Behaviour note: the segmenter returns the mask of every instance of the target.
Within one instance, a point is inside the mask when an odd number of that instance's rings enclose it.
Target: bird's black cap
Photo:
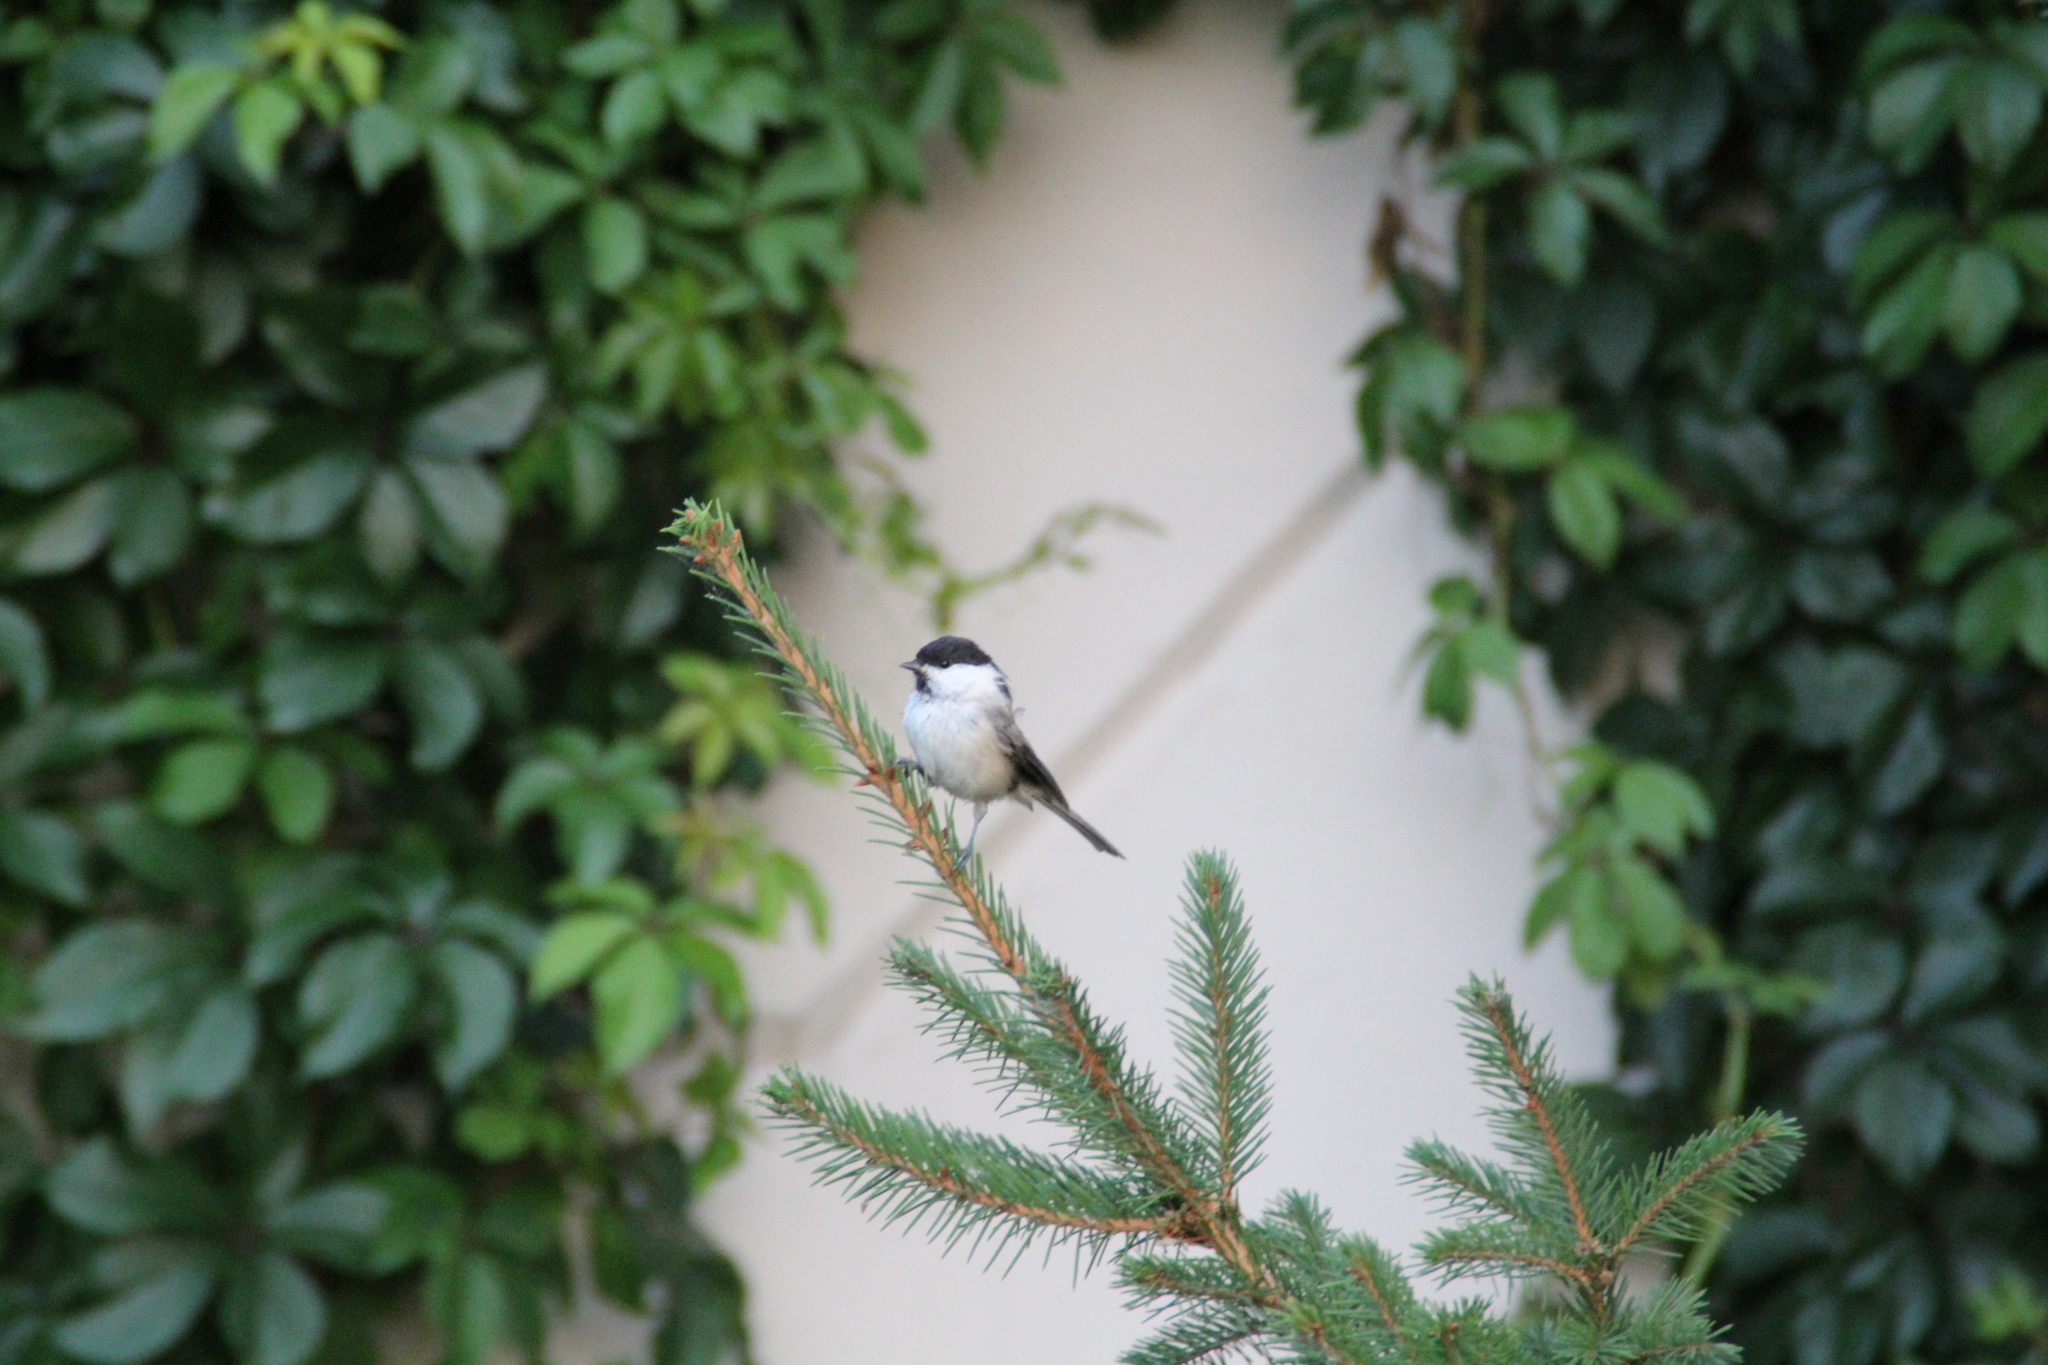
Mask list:
[[[940,668],[957,664],[978,665],[992,664],[992,659],[974,642],[963,637],[948,635],[933,640],[918,651],[913,662],[917,667]]]

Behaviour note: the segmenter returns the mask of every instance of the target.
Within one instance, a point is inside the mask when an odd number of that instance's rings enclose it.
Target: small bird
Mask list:
[[[989,804],[1008,795],[1028,807],[1040,802],[1075,829],[1096,849],[1120,858],[1125,856],[1068,806],[1058,784],[1019,729],[1007,679],[987,653],[969,639],[948,634],[926,644],[905,667],[916,679],[904,710],[904,726],[916,759],[912,766],[938,787],[974,805],[975,821],[965,852],[970,853]]]

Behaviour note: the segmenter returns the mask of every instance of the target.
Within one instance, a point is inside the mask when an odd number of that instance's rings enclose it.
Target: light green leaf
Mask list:
[[[422,460],[451,460],[503,450],[526,432],[547,394],[547,365],[523,363],[434,404],[407,424],[402,454],[418,467]]]
[[[1575,895],[1566,905],[1569,945],[1574,962],[1585,975],[1597,979],[1612,977],[1624,966],[1629,956],[1631,937],[1627,924],[1611,901],[1612,891],[1606,871],[1593,870],[1601,892],[1596,895]]]
[[[648,256],[647,225],[639,209],[628,201],[615,196],[605,196],[588,201],[583,212],[582,229],[587,268],[593,285],[602,293],[619,294],[645,271]]]
[[[334,783],[326,765],[309,751],[292,745],[280,745],[266,752],[256,775],[257,786],[273,828],[287,841],[300,844],[312,842],[325,829],[332,810],[335,792]]]
[[[651,67],[629,71],[615,82],[605,98],[600,117],[601,128],[606,141],[616,148],[623,149],[649,136],[661,127],[666,120],[667,100],[661,77]]]
[[[534,957],[529,974],[529,992],[536,1001],[544,1000],[582,981],[639,926],[635,917],[617,911],[591,911],[568,916],[550,927]]]
[[[1546,504],[1552,523],[1562,539],[1586,561],[1601,569],[1611,568],[1621,542],[1621,517],[1611,489],[1595,468],[1582,461],[1569,460],[1553,469],[1546,482]]]
[[[654,939],[643,936],[632,939],[604,962],[591,979],[595,1040],[599,1057],[609,1074],[622,1074],[640,1062],[676,1027],[682,1017],[683,997],[678,969]]]
[[[1497,97],[1502,114],[1542,160],[1556,160],[1562,149],[1565,126],[1557,82],[1548,72],[1522,72],[1503,78],[1497,86]]]
[[[1649,863],[1632,855],[1617,859],[1608,873],[1615,893],[1619,898],[1634,951],[1654,963],[1671,962],[1683,951],[1687,934],[1687,916],[1677,890]]]
[[[1459,428],[1459,439],[1471,459],[1484,466],[1505,471],[1529,471],[1547,468],[1562,459],[1576,432],[1576,422],[1568,408],[1548,405],[1507,409],[1466,420]]]
[[[253,178],[267,186],[275,181],[284,144],[298,128],[304,116],[304,106],[288,85],[280,80],[269,80],[245,87],[233,101],[233,123],[241,163]]]
[[[1681,853],[1689,836],[1711,836],[1715,826],[1713,809],[1698,785],[1688,774],[1665,763],[1638,760],[1624,766],[1614,785],[1615,806],[1626,827],[1640,840],[1666,855],[1675,856]]]
[[[167,1088],[174,1097],[202,1103],[220,1100],[242,1084],[258,1050],[260,1023],[253,998],[239,986],[222,986],[205,997],[185,1025],[165,1068]]]
[[[1901,279],[1878,298],[1865,319],[1860,336],[1861,346],[1887,377],[1898,378],[1918,366],[1942,325],[1947,308],[1949,271],[1955,252],[1953,245],[1940,245],[1928,251]]]
[[[417,984],[412,958],[401,941],[388,933],[373,932],[331,944],[315,959],[302,982],[297,1001],[299,1017],[313,1035],[300,1060],[300,1073],[310,1080],[330,1076],[349,1069],[388,1043],[396,1034],[412,1004]]]
[[[151,111],[148,135],[149,156],[161,162],[184,151],[199,135],[209,121],[224,106],[242,80],[242,73],[234,66],[202,61],[178,65],[166,78]]]
[[[1533,168],[1536,160],[1525,145],[1510,138],[1496,136],[1477,138],[1450,152],[1437,163],[1434,179],[1436,185],[1478,191],[1484,191]]]
[[[1508,629],[1492,621],[1481,620],[1459,633],[1456,646],[1469,673],[1490,677],[1511,689],[1518,683],[1522,642]]]
[[[151,787],[150,804],[157,814],[176,824],[197,825],[221,816],[238,801],[254,764],[257,749],[251,741],[239,738],[207,738],[188,741],[167,755]]]
[[[474,256],[481,250],[488,230],[490,207],[484,163],[470,137],[460,128],[436,125],[425,134],[425,149],[436,192],[437,204],[442,221],[450,236],[464,253]]]

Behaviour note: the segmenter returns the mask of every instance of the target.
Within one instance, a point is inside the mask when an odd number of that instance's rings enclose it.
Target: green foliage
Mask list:
[[[777,674],[805,692],[869,795],[877,822],[903,838],[961,912],[957,928],[975,943],[967,969],[925,945],[899,939],[889,956],[899,986],[920,1001],[951,1058],[968,1062],[1008,1111],[1025,1113],[1059,1131],[1051,1151],[873,1106],[792,1068],[764,1088],[767,1103],[821,1175],[884,1221],[921,1225],[938,1241],[988,1250],[992,1264],[1037,1245],[1113,1258],[1132,1301],[1164,1321],[1124,1358],[1142,1365],[1216,1358],[1241,1349],[1276,1359],[1329,1362],[1733,1361],[1738,1355],[1704,1314],[1701,1288],[1683,1276],[1631,1295],[1621,1272],[1627,1258],[1694,1236],[1782,1179],[1801,1145],[1797,1125],[1771,1112],[1731,1119],[1629,1169],[1496,983],[1471,982],[1459,993],[1471,1054],[1502,1160],[1482,1160],[1429,1140],[1409,1148],[1415,1179],[1450,1219],[1419,1248],[1423,1263],[1448,1280],[1471,1275],[1531,1280],[1556,1294],[1549,1311],[1503,1319],[1474,1299],[1441,1306],[1418,1299],[1397,1259],[1364,1237],[1340,1234],[1311,1194],[1284,1192],[1264,1216],[1248,1216],[1237,1201],[1241,1179],[1257,1164],[1269,1105],[1262,977],[1233,868],[1211,851],[1190,857],[1173,976],[1180,1085],[1174,1095],[1127,1053],[1122,1030],[1094,1011],[1081,984],[1037,943],[978,861],[967,865],[920,782],[897,768],[890,740],[769,587],[718,508],[689,503],[673,528],[696,567]],[[1676,774],[1623,766],[1613,781],[1654,842],[1699,826],[1697,795]]]
[[[732,809],[782,764],[819,768],[817,746],[653,542],[662,507],[715,489],[762,529],[799,503],[856,543],[882,511],[854,495],[831,449],[875,421],[909,451],[923,441],[886,379],[847,352],[832,288],[853,270],[848,224],[879,196],[918,194],[922,135],[949,125],[983,156],[1002,125],[1004,72],[1054,79],[1044,42],[1001,4],[435,1],[374,6],[63,1],[0,16],[0,737],[0,1014],[13,1038],[0,1133],[0,1357],[18,1364],[207,1359],[266,1365],[363,1358],[381,1318],[425,1314],[450,1365],[540,1353],[575,1283],[657,1317],[655,1358],[709,1363],[745,1354],[737,1275],[688,1225],[691,1193],[734,1161],[745,1122],[734,1093],[749,1005],[731,941],[780,934],[792,905],[822,935],[825,904],[809,872]],[[652,1124],[627,1074],[655,1050],[689,1045],[687,1146]]]
[[[1301,0],[1286,30],[1300,97],[1323,131],[1354,126],[1379,98],[1403,100],[1446,185],[1461,190],[1452,281],[1413,268],[1405,217],[1383,208],[1370,252],[1401,313],[1361,346],[1360,433],[1370,463],[1396,449],[1444,488],[1454,523],[1486,541],[1490,586],[1437,585],[1423,709],[1462,728],[1481,677],[1519,693],[1513,663],[1526,645],[1542,650],[1559,689],[1597,707],[1596,745],[1567,754],[1546,880],[1528,917],[1531,940],[1562,924],[1581,967],[1622,985],[1623,1059],[1642,1087],[1610,1103],[1667,1141],[1739,1110],[1745,1092],[1796,1113],[1817,1136],[1813,1158],[1786,1194],[1735,1223],[1719,1215],[1692,1229],[1687,1276],[1709,1282],[1753,1360],[1818,1365],[1974,1359],[1980,1335],[2026,1337],[2010,1283],[2044,1282],[2040,1097],[2048,1088],[2042,944],[2048,941],[2048,751],[2040,740],[2048,639],[2048,414],[2047,22],[2037,6],[1983,0],[1856,4],[1824,0],[1500,0]],[[1445,34],[1447,54],[1404,62],[1399,34]],[[1503,408],[1482,394],[1541,395]]]

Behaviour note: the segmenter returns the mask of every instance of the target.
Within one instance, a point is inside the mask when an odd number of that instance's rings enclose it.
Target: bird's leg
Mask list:
[[[975,817],[968,842],[962,852],[963,860],[972,854],[979,827],[988,808],[987,803],[978,803],[974,805]]]
[[[894,765],[899,775],[914,773],[920,776],[924,776],[923,770],[917,761],[911,757],[899,757]]]

